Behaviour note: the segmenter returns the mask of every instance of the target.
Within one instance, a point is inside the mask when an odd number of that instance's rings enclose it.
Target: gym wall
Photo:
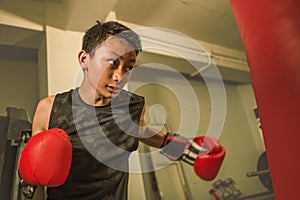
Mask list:
[[[223,180],[229,177],[233,178],[236,182],[236,187],[242,191],[243,195],[249,195],[267,191],[260,182],[258,178],[247,178],[246,173],[250,171],[255,171],[258,157],[264,150],[264,144],[257,127],[257,123],[252,110],[255,106],[251,84],[244,84],[230,83],[226,82],[225,85],[227,99],[227,109],[224,127],[221,135],[219,139],[226,148],[227,154],[219,174],[215,180],[221,179]],[[150,72],[145,75],[152,77],[156,84],[150,84],[139,87],[142,83],[143,77],[134,75],[128,85],[129,90],[132,88],[140,88],[135,91],[146,97],[148,108],[158,103],[164,106],[167,116],[167,126],[171,132],[177,132],[180,122],[185,121],[182,125],[187,132],[179,134],[188,135],[188,132],[194,124],[188,122],[192,120],[181,120],[182,114],[180,111],[180,106],[186,107],[191,114],[199,109],[200,115],[199,127],[197,135],[205,135],[210,122],[211,110],[210,96],[204,82],[199,78],[198,80],[194,78],[189,81],[195,92],[198,100],[198,106],[194,106],[184,104],[178,105],[179,98],[183,98],[180,94],[175,94],[171,91],[163,86],[159,86],[159,83],[163,84],[167,82],[173,86],[185,90],[178,80],[172,80],[172,78],[163,76],[159,77],[157,72],[152,74]],[[209,190],[212,189],[214,181],[204,181],[199,179],[191,166],[185,163],[180,163],[179,166],[172,165],[154,172],[161,197],[165,199],[172,199],[182,196],[188,199],[210,199]],[[145,191],[152,191],[148,187],[152,187],[151,183],[144,182]],[[174,180],[179,181],[174,184]],[[171,182],[171,184],[166,183]]]
[[[1,93],[0,100],[0,115],[6,115],[6,107],[14,107],[25,108],[30,116],[31,120],[33,115],[39,94],[38,79],[38,66],[37,51],[33,49],[26,48],[14,47],[4,45],[0,45],[0,89]]]

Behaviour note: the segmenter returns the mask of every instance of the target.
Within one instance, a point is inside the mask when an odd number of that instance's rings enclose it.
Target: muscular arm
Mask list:
[[[49,120],[50,118],[50,114],[55,96],[50,96],[43,99],[38,103],[34,116],[32,126],[32,135],[34,135],[42,131],[44,131],[48,129]]]
[[[140,141],[146,144],[154,147],[159,148],[161,147],[164,141],[166,133],[164,132],[162,132],[152,128],[146,127],[146,123],[144,118],[145,112],[146,107],[144,106],[142,113],[140,122],[140,126],[144,128],[141,128],[140,137],[141,135]]]

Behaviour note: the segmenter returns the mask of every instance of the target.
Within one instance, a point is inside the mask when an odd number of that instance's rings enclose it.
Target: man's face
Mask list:
[[[103,97],[109,98],[118,93],[124,86],[127,82],[130,76],[130,71],[135,66],[136,60],[136,54],[132,46],[128,42],[123,39],[112,36],[103,42],[95,51],[94,57],[90,58],[88,66],[88,71],[86,71],[88,78],[90,82],[96,89],[97,95]]]

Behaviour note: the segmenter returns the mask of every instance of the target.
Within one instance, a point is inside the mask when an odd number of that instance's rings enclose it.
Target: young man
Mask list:
[[[177,144],[163,150],[164,154],[174,161],[182,159],[194,161],[200,152],[204,152],[209,148],[206,144],[205,149],[185,138],[143,127],[145,124],[143,118],[145,107],[144,98],[130,92],[122,90],[136,64],[136,58],[142,48],[139,36],[127,27],[117,22],[107,22],[102,24],[98,22],[95,26],[91,27],[85,34],[83,38],[82,50],[79,51],[78,58],[79,64],[84,72],[84,77],[80,86],[69,91],[42,99],[38,104],[33,121],[32,128],[33,136],[32,141],[38,137],[42,140],[46,140],[43,134],[49,135],[59,129],[65,132],[71,143],[71,159],[70,169],[58,175],[60,177],[67,176],[63,183],[48,183],[54,180],[54,173],[48,172],[28,178],[28,182],[37,185],[47,186],[47,199],[75,200],[80,199],[88,200],[111,199],[127,199],[128,175],[128,158],[131,152],[137,149],[139,141],[158,148],[167,146],[174,138]],[[48,150],[48,155],[43,155],[40,145],[32,154],[40,154],[41,159],[45,159],[49,154],[53,154],[55,158],[65,156],[70,149],[66,149],[65,153],[60,151],[59,143],[53,143],[54,149]],[[27,177],[26,171],[23,166],[21,157],[19,169],[22,178]],[[48,182],[41,183],[45,176],[52,176]],[[33,142],[26,145],[34,149],[38,145]],[[54,169],[58,163],[53,163]],[[39,167],[44,169],[44,165]]]

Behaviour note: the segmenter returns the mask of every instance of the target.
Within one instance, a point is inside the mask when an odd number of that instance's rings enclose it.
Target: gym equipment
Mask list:
[[[214,200],[221,200],[221,198],[217,195],[215,190],[214,189],[210,189],[209,191],[209,195],[210,194],[213,199],[214,197]]]
[[[22,194],[23,186],[20,182],[20,179],[17,172],[17,162],[19,158],[20,153],[24,146],[31,136],[31,124],[27,113],[24,109],[8,107],[6,110],[7,112],[7,116],[0,116],[0,159],[0,200],[20,200],[25,198]]]
[[[214,189],[218,191],[219,191],[220,195],[222,199],[223,200],[229,200],[232,196],[232,194],[226,189],[226,185],[225,185],[224,181],[219,179],[220,180],[215,181],[213,184]]]
[[[297,156],[299,151],[299,143],[300,137],[299,130],[300,108],[300,92],[299,88],[300,84],[300,58],[299,54],[300,38],[300,0],[230,0],[232,8],[240,33],[244,46],[250,70],[251,78],[262,127],[268,158],[273,190],[275,194],[275,199],[294,199],[298,197],[298,181],[300,178],[300,161]]]
[[[235,184],[234,180],[231,178],[227,178],[224,182],[225,185],[228,189],[229,187],[231,191],[229,192],[232,194],[231,198],[234,198],[232,199],[239,197],[241,195],[241,191],[234,186]]]
[[[220,179],[214,182],[213,185],[214,189],[220,194],[222,200],[234,200],[240,196],[242,194],[240,190],[235,187],[235,182],[232,178],[228,178],[224,180],[222,180]]]
[[[258,176],[260,180],[264,187],[270,191],[273,191],[272,180],[270,174],[267,158],[266,152],[263,152],[259,157],[257,164],[257,171],[251,172],[246,173],[247,177],[253,177]]]

